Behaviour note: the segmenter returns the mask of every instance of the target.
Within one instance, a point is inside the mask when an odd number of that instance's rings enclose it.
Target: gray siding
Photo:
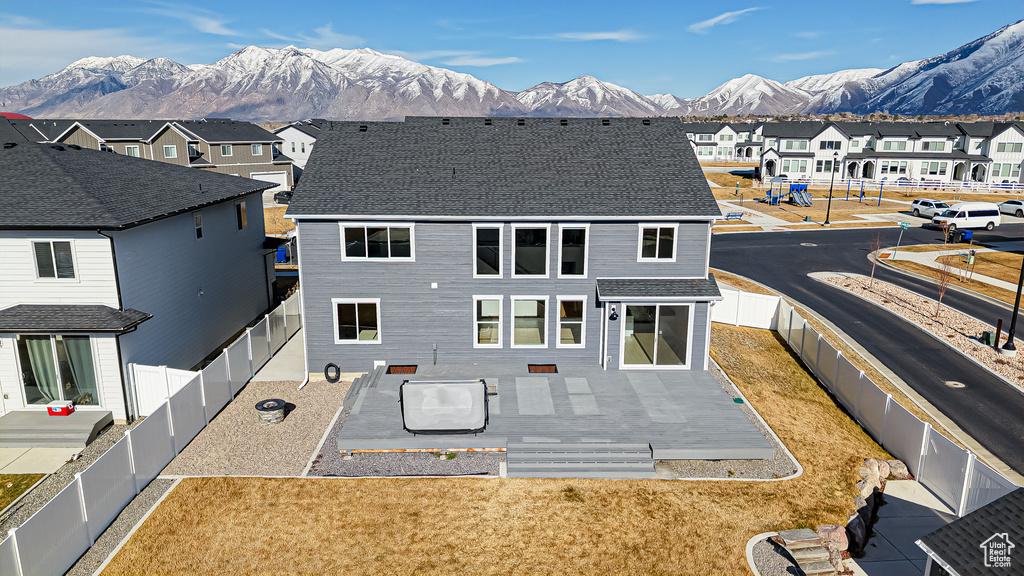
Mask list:
[[[482,361],[580,364],[597,365],[601,357],[601,313],[596,293],[596,277],[703,277],[706,272],[707,223],[680,223],[678,236],[676,263],[636,262],[639,228],[636,222],[591,222],[588,273],[585,279],[558,279],[557,222],[551,222],[550,278],[511,278],[512,227],[504,223],[503,278],[472,278],[474,256],[472,223],[416,223],[414,262],[386,261],[341,261],[341,231],[337,221],[299,222],[299,239],[309,371],[319,373],[328,362],[338,363],[344,371],[366,371],[376,359],[392,363],[429,364],[433,362],[433,345],[437,344],[437,364],[466,364]],[[381,298],[380,344],[335,344],[332,298]],[[511,348],[511,296],[548,296],[548,344],[546,348]],[[473,295],[503,295],[503,349],[473,348]],[[557,296],[587,296],[585,349],[557,348]],[[696,309],[693,366],[702,369],[706,307]],[[617,350],[609,367],[617,366]],[[611,340],[617,338],[618,331],[611,333]]]
[[[153,314],[153,318],[140,325],[137,331],[121,336],[122,360],[126,363],[133,362],[187,369],[196,364],[268,307],[266,272],[262,246],[265,238],[260,195],[253,194],[244,198],[247,205],[247,228],[236,230],[234,201],[227,201],[201,210],[203,221],[203,239],[196,240],[192,213],[174,216],[113,234],[123,306]]]

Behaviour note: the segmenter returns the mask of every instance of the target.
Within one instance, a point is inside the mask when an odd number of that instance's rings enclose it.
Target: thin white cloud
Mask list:
[[[463,56],[474,56],[479,55],[479,52],[470,51],[442,50],[415,52],[411,52],[396,50],[385,50],[381,53],[398,56],[409,60],[418,61],[432,60],[440,58],[449,58]]]
[[[224,36],[241,36],[242,34],[225,26],[231,19],[209,10],[196,7],[184,7],[180,5],[154,1],[149,1],[150,8],[142,8],[142,12],[179,20],[187,24],[197,31],[208,34]]]
[[[295,37],[291,37],[280,34],[265,28],[260,30],[260,32],[269,37],[279,40],[293,43],[299,41],[299,39]]]
[[[565,32],[536,36],[515,37],[514,39],[525,40],[555,40],[580,42],[603,41],[629,42],[643,40],[646,36],[631,30],[626,29],[615,31],[577,32]]]
[[[48,29],[29,29],[13,27],[0,27],[0,37],[4,38],[3,58],[0,58],[0,86],[12,85],[31,79],[36,79],[60,70],[76,60],[90,56],[106,56],[131,55],[141,57],[165,56],[172,57],[176,50],[174,46],[161,45],[148,38],[136,37],[121,29],[70,30]]]
[[[916,5],[927,4],[954,4],[967,3],[977,1],[975,0],[912,0],[911,4],[918,4]]]
[[[707,33],[709,29],[719,25],[729,24],[735,22],[741,15],[760,9],[758,6],[746,9],[724,13],[713,18],[692,24],[687,29],[691,32],[701,34]]]
[[[335,48],[356,48],[363,47],[367,42],[359,36],[341,34],[334,31],[331,22],[327,24],[314,30],[317,35],[298,34],[298,38],[308,47],[323,50],[327,50]]]
[[[451,66],[461,66],[484,67],[507,64],[522,62],[522,58],[514,57],[497,58],[474,56],[461,56],[444,61],[443,64]]]
[[[775,56],[771,58],[771,61],[776,62],[787,62],[808,60],[820,58],[834,54],[834,52],[826,51],[812,51],[812,52],[781,54]]]

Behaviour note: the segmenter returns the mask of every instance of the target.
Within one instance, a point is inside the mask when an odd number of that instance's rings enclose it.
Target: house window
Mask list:
[[[514,319],[512,333],[512,347],[547,347],[547,297],[513,296],[511,298]]]
[[[233,155],[233,150],[231,144],[222,144],[220,147],[221,151],[221,155],[225,157],[229,157]]]
[[[895,142],[889,141],[883,142],[883,150],[887,151],[891,150],[896,151],[905,151],[907,143],[906,141]]]
[[[558,301],[558,331],[559,339],[556,346],[562,348],[585,348],[585,319],[586,297],[580,296],[559,296]]]
[[[817,160],[815,166],[815,172],[829,172],[833,171],[838,172],[839,162],[835,162],[833,166],[833,160]]]
[[[819,148],[821,150],[841,150],[841,141],[821,141]]]
[[[71,241],[46,241],[44,242],[33,242],[38,278],[75,279],[75,274]]]
[[[243,201],[235,204],[235,208],[236,222],[237,230],[241,230],[245,229],[247,225],[246,208],[246,203]]]
[[[859,140],[852,140],[850,146],[853,148],[861,146]]]
[[[173,158],[177,157],[176,149],[176,145],[163,145],[163,154],[165,159]]]
[[[719,136],[719,141],[732,141],[733,139],[733,135],[724,134]]]
[[[559,277],[576,276],[587,277],[587,239],[589,227],[584,226],[560,226],[559,263],[560,261]]]
[[[723,147],[719,147],[718,150],[718,155],[721,156],[732,156],[733,149],[731,148]]]
[[[254,156],[263,156],[263,149],[262,144],[251,144],[251,154]]]
[[[44,335],[18,335],[16,345],[26,400],[29,405],[42,405],[54,401],[71,401],[78,405],[99,405],[96,372],[90,338],[86,336]]]
[[[1020,153],[1024,147],[1024,143],[999,143],[997,146],[997,152],[1013,152]],[[979,145],[980,148],[980,142]]]
[[[350,343],[375,344],[380,343],[380,298],[360,300],[354,299],[332,299],[335,326],[336,326],[335,344]]]
[[[905,175],[907,172],[907,161],[882,161],[880,165],[880,174],[901,174]]]
[[[374,259],[413,260],[413,228],[409,226],[404,226],[380,224],[381,225],[342,225],[344,245],[343,249],[344,259]]]
[[[795,141],[797,140],[785,140],[785,150],[807,150],[808,146],[808,142],[805,140]]]
[[[503,296],[473,296],[475,317],[474,326],[474,348],[500,348],[502,344],[502,312]]]
[[[291,142],[291,152],[294,153],[296,152],[296,144],[293,140],[293,142]]]
[[[993,163],[991,173],[993,177],[1019,177],[1021,172],[1021,168],[1020,164],[1002,163]]]
[[[200,212],[194,213],[194,217],[195,235],[196,239],[201,239],[203,236],[202,217]]]
[[[675,235],[677,226],[640,225],[640,230],[638,256],[638,261],[675,261]]]
[[[200,154],[196,144],[190,144],[187,144],[188,152],[190,158],[198,157]]]
[[[715,151],[715,147],[711,146],[697,146],[697,155],[702,156],[709,156],[714,155]]]
[[[922,142],[922,151],[944,151],[945,146],[945,142]]]
[[[713,135],[711,134],[698,134],[697,137],[697,141],[702,142],[708,142],[713,141]]]
[[[513,276],[548,276],[548,262],[549,258],[548,245],[548,239],[549,227],[520,227],[513,225],[514,245],[514,261]]]
[[[797,160],[783,160],[782,167],[783,172],[797,172],[802,173],[807,171],[807,160]]]
[[[300,145],[301,154],[306,152],[306,146],[305,142],[301,142]]]
[[[137,145],[129,145],[125,147],[125,155],[132,157],[140,157],[140,147]]]
[[[947,168],[947,162],[922,162],[921,167],[921,175],[945,175]]]
[[[475,249],[474,267],[473,271],[474,277],[502,277],[503,225],[492,226],[474,225],[473,229]]]

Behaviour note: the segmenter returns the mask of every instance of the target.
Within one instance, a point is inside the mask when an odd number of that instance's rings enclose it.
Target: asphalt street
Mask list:
[[[807,273],[829,271],[870,274],[869,245],[875,233],[882,233],[883,246],[895,246],[900,229],[854,229],[715,235],[712,242],[711,266],[747,277],[766,285],[806,305],[839,327],[967,433],[1018,473],[1024,474],[1024,395],[913,325],[880,308],[835,288],[809,278]],[[1003,318],[1005,336],[1011,313],[1009,304],[1004,307],[948,289],[943,298],[943,304],[994,324],[997,318]],[[937,298],[936,285],[877,266],[875,277],[904,287],[931,298]],[[992,232],[976,231],[975,238],[980,241],[1013,240],[1024,242],[1024,224],[1002,225]],[[942,232],[932,229],[912,227],[903,234],[902,245],[942,242]],[[945,381],[963,382],[966,388],[951,388]],[[1024,321],[1018,318],[1018,337],[1024,335]]]

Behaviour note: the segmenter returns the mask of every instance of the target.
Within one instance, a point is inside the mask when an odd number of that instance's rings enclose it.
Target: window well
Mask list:
[[[557,373],[557,364],[528,364],[529,373]]]
[[[387,370],[387,374],[415,374],[417,369],[418,365],[390,365]]]

